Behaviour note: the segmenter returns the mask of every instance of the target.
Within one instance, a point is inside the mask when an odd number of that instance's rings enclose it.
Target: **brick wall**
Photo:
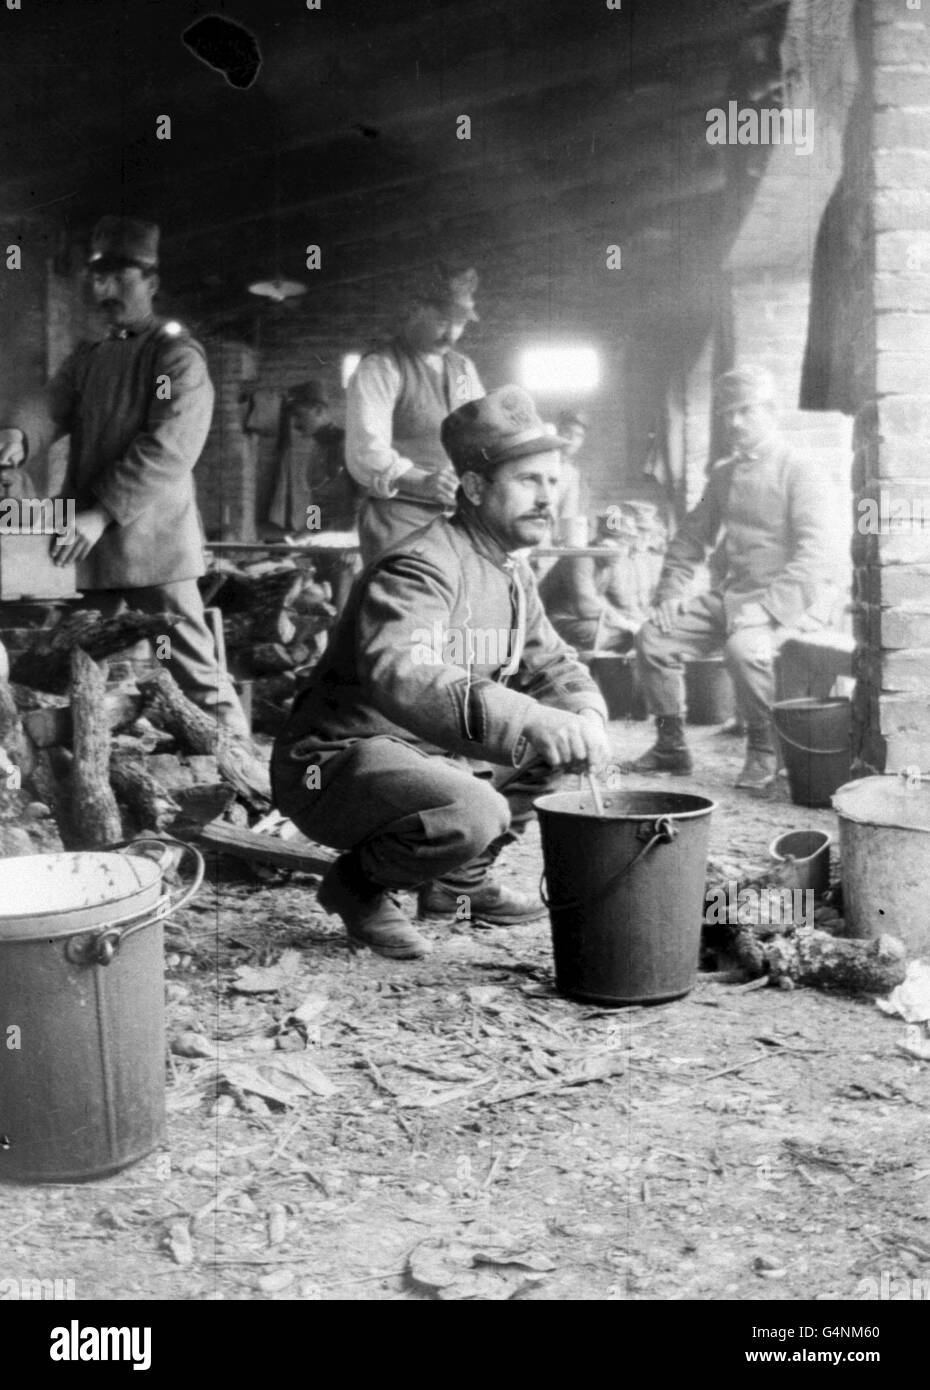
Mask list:
[[[877,769],[896,770],[915,764],[930,771],[930,478],[930,34],[927,16],[894,0],[873,0],[863,7],[860,41],[870,76],[851,161],[853,185],[868,214],[868,234],[858,281],[866,278],[870,291],[858,320],[854,366],[863,391],[856,417],[854,483],[859,524],[854,543],[858,685],[855,712],[857,751],[862,762]]]
[[[3,411],[12,402],[44,385],[47,374],[46,305],[46,285],[51,244],[48,232],[41,227],[29,227],[3,222],[0,226],[0,384],[0,397]],[[25,493],[46,494],[46,470],[42,461],[32,461],[26,477],[15,480]],[[21,248],[21,269],[7,269],[7,247],[14,244]]]
[[[254,540],[256,536],[256,485],[255,440],[243,431],[243,396],[251,390],[256,376],[256,358],[252,347],[240,342],[204,336],[203,340],[216,396],[210,433],[195,472],[198,500],[207,537],[214,540]]]
[[[321,383],[331,403],[334,424],[344,427],[344,394],[341,384],[341,363],[345,353],[361,351],[368,344],[351,340],[334,340],[305,318],[287,309],[278,308],[261,312],[255,337],[257,385],[279,391],[303,381],[314,379]],[[256,515],[259,527],[264,523],[271,503],[276,477],[276,438],[269,436],[257,438],[254,446]]]

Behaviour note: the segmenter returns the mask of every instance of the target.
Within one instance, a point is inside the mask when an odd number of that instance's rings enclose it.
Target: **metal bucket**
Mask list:
[[[609,718],[613,720],[628,717],[639,720],[646,718],[647,714],[637,680],[636,669],[636,658],[634,653],[605,653],[589,657],[589,668],[607,704]]]
[[[910,955],[930,955],[930,785],[923,781],[911,786],[903,777],[873,776],[849,782],[837,790],[831,802],[839,817],[841,871],[845,936],[870,939],[886,932],[902,940]]]
[[[694,725],[711,725],[724,724],[733,717],[736,711],[735,693],[731,676],[721,656],[689,659],[685,662],[684,673],[686,698],[687,722]]]
[[[171,842],[140,837],[118,852],[33,855],[4,860],[0,866],[0,1017],[4,1044],[0,1050],[0,1180],[27,1182],[70,1181],[106,1176],[145,1156],[163,1140],[165,1134],[163,920],[194,896],[203,878],[203,860],[196,850],[182,846],[195,860],[194,880],[175,898],[163,885],[163,873],[172,861]]]
[[[778,736],[792,800],[796,805],[829,808],[831,795],[849,778],[851,761],[851,705],[848,699],[833,698],[824,700],[800,698],[777,702],[772,708],[772,720]]]
[[[686,995],[693,986],[697,970],[704,905],[707,850],[714,802],[700,796],[649,790],[608,794],[604,799],[604,816],[596,814],[590,794],[557,792],[537,799],[554,955],[557,988],[571,998],[608,1005],[659,1003]]]
[[[825,893],[829,886],[831,837],[826,831],[788,831],[776,837],[769,845],[769,853],[772,859],[781,865],[790,864],[790,872],[794,880],[793,886],[805,890],[811,890],[818,895]]]

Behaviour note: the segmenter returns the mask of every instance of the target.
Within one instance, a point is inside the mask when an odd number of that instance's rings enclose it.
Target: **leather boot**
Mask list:
[[[350,852],[339,857],[327,871],[318,891],[318,902],[328,912],[337,914],[343,919],[351,946],[367,947],[378,954],[393,959],[416,959],[432,952],[432,944],[417,931],[402,909],[397,893],[386,889],[370,880],[362,871],[355,852]]]
[[[664,715],[656,718],[657,736],[655,744],[640,757],[626,764],[623,770],[637,773],[668,772],[674,775],[690,775],[693,770],[693,761],[685,741],[683,717],[674,715]]]
[[[535,921],[545,916],[547,909],[536,894],[525,894],[505,886],[489,875],[477,885],[456,885],[451,879],[435,881],[421,888],[418,897],[418,914],[421,919],[451,921],[460,920],[476,927],[503,926],[516,926]]]
[[[777,758],[773,748],[771,731],[768,725],[748,727],[746,755],[743,768],[735,784],[736,788],[759,793],[767,792],[774,784],[777,772]]]

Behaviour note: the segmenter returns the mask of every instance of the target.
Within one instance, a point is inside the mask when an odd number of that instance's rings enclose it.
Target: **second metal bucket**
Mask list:
[[[589,663],[591,673],[607,703],[609,719],[631,718],[639,720],[648,717],[637,681],[635,653],[603,653],[591,657]]]
[[[697,725],[724,724],[733,717],[736,711],[735,694],[731,676],[721,656],[704,658],[693,658],[686,661],[684,671],[686,697],[687,723]]]
[[[536,800],[541,831],[557,988],[571,998],[613,1006],[663,1002],[686,995],[694,985],[698,963],[712,801],[700,796],[659,791],[609,792],[602,815],[597,815],[589,794],[559,792]]]
[[[778,702],[772,707],[772,717],[787,772],[792,801],[796,804],[813,807],[830,807],[832,794],[849,779],[851,760],[851,705],[848,699],[825,699],[800,698]]]

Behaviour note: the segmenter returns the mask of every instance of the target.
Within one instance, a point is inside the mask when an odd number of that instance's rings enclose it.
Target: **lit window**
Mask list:
[[[600,384],[600,363],[598,354],[594,348],[577,346],[563,346],[527,349],[520,355],[518,371],[520,382],[528,390],[535,393],[559,396],[593,391]]]
[[[355,353],[344,354],[342,359],[341,370],[341,380],[343,389],[345,389],[350,378],[353,374],[361,359],[361,354]]]

